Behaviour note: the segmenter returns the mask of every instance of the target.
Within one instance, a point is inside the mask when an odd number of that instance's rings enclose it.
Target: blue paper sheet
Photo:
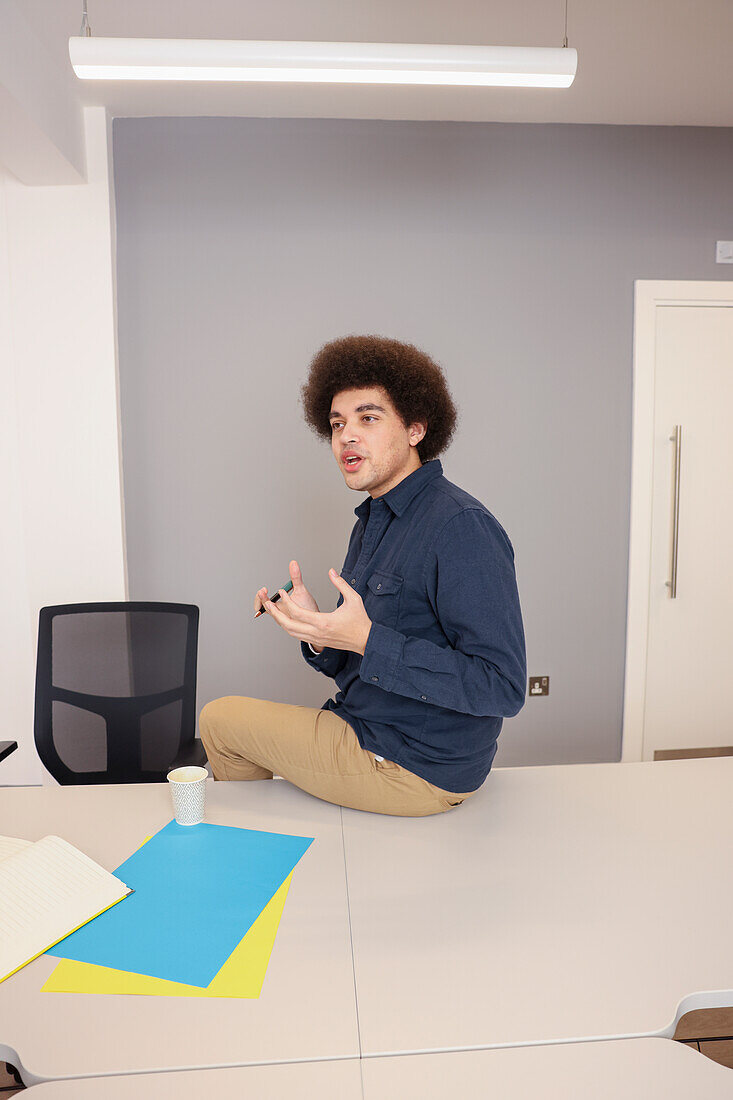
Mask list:
[[[195,826],[181,826],[171,821],[114,871],[135,893],[55,945],[47,954],[203,987],[208,985],[314,839],[203,823]]]

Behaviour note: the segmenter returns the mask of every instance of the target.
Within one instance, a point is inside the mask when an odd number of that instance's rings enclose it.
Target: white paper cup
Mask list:
[[[205,768],[196,766],[188,766],[175,769],[168,774],[167,778],[170,785],[175,819],[179,825],[194,825],[203,821],[205,804],[205,786],[208,773]]]

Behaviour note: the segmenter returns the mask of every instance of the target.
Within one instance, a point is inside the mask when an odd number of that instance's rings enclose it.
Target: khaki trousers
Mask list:
[[[274,773],[313,795],[329,802],[351,808],[401,816],[424,816],[443,812],[461,803],[469,795],[447,792],[388,760],[376,761],[373,754],[362,749],[352,728],[333,712],[245,697],[231,696],[212,701],[203,708],[200,717],[201,737],[216,780],[247,780],[272,779]]]

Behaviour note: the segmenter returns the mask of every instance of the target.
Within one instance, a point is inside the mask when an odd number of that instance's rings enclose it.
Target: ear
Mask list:
[[[409,428],[409,442],[410,446],[415,447],[426,436],[427,426],[425,423],[412,423]]]

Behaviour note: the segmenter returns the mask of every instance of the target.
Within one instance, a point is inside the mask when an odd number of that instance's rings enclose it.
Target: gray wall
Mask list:
[[[442,363],[462,414],[457,439],[442,460],[448,477],[484,501],[513,539],[531,673],[551,676],[550,697],[530,699],[519,716],[505,723],[497,764],[616,760],[619,756],[622,720],[630,481],[633,288],[634,279],[726,279],[733,269],[714,265],[715,239],[733,237],[733,130],[709,129],[459,123],[185,118],[114,120],[114,154],[118,236],[119,334],[125,494],[131,598],[191,601],[201,605],[199,702],[234,693],[318,706],[330,693],[330,682],[306,668],[296,644],[268,619],[251,619],[255,589],[283,584],[294,556],[324,610],[335,604],[327,567],[340,568],[359,495],[347,490],[327,445],[316,440],[302,422],[297,395],[310,357],[324,341],[346,333],[378,333],[416,343]]]

